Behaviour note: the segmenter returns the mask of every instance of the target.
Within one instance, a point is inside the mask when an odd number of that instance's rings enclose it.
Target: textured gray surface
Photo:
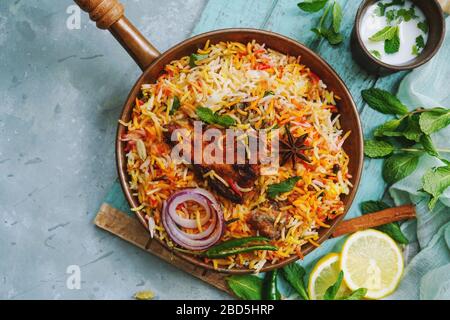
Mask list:
[[[0,247],[0,298],[97,299],[113,298],[128,299],[138,290],[152,289],[160,299],[174,298],[185,299],[223,298],[223,294],[214,289],[128,244],[94,227],[92,221],[102,199],[116,175],[114,160],[114,137],[118,115],[129,90],[139,74],[139,69],[106,30],[100,31],[82,14],[80,31],[66,28],[67,8],[72,1],[36,0],[1,0],[0,5]],[[123,0],[128,16],[147,37],[162,51],[188,37],[204,6],[204,0]],[[66,285],[66,267],[78,264],[81,268],[81,290],[69,290]]]

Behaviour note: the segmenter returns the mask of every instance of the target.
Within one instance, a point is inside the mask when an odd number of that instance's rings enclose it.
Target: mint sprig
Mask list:
[[[392,39],[395,35],[398,29],[398,26],[387,26],[382,29],[374,34],[370,37],[369,36],[369,40],[377,42],[380,41],[388,40]]]
[[[324,295],[323,299],[326,300],[335,300],[338,298],[337,294],[342,284],[344,275],[343,271],[340,271],[340,272],[337,279],[335,283],[327,289]],[[363,288],[360,288],[352,292],[347,296],[341,297],[338,299],[342,300],[359,300],[363,299],[367,292],[367,289]]]
[[[431,198],[429,205],[430,210],[432,210],[436,204],[439,198],[450,185],[450,165],[434,168],[428,170],[423,177],[423,191],[429,194]]]
[[[419,124],[421,129],[424,133],[429,135],[442,129],[450,125],[450,109],[440,108],[433,108],[423,113],[420,117]]]
[[[236,296],[241,299],[246,300],[262,300],[262,294],[263,280],[255,275],[232,275],[225,279],[229,287]]]
[[[395,30],[395,32],[392,38],[390,39],[386,39],[384,43],[384,51],[388,54],[393,54],[399,51],[400,47],[400,41],[399,30],[398,25]]]
[[[450,110],[442,107],[427,109],[418,109],[411,111],[397,98],[387,91],[375,88],[362,91],[362,96],[371,108],[385,114],[397,115],[396,119],[392,119],[377,127],[374,131],[374,139],[365,140],[365,155],[371,158],[385,158],[382,173],[384,179],[389,185],[406,178],[416,170],[421,156],[425,154],[442,160],[447,166],[430,169],[423,177],[423,191],[430,195],[429,209],[433,208],[439,198],[450,185],[450,162],[441,157],[441,153],[450,153],[450,149],[440,149],[435,147],[431,135],[436,132],[450,125]]]
[[[397,98],[385,90],[374,88],[370,88],[372,89],[363,90],[362,95],[363,99],[367,102],[370,107],[382,113],[386,114],[390,114],[403,115],[408,113],[407,107]]]
[[[302,10],[309,13],[317,12],[324,8],[324,7],[328,1],[329,0],[306,0],[296,5]]]
[[[269,198],[273,199],[280,194],[288,192],[292,190],[300,179],[302,179],[299,177],[292,177],[287,179],[282,182],[276,184],[272,184],[268,186],[267,193]]]
[[[419,162],[420,154],[412,153],[402,153],[398,154],[395,154],[385,160],[383,169],[382,174],[384,179],[388,184],[392,184],[401,180],[412,174],[416,169]]]
[[[390,143],[386,141],[378,140],[366,140],[364,143],[364,151],[366,156],[373,158],[382,158],[387,156],[393,153],[394,151],[394,146]]]
[[[231,126],[235,125],[235,120],[231,117],[227,115],[220,115],[216,113],[214,113],[211,109],[204,107],[197,107],[196,109],[196,113],[199,118],[199,119],[208,124],[216,124],[223,127],[227,128]]]
[[[306,273],[305,269],[298,264],[294,262],[285,266],[281,269],[281,273],[283,277],[296,291],[303,300],[310,300],[308,293],[306,289],[307,287],[305,282],[304,277]]]
[[[328,41],[332,45],[337,45],[341,43],[344,39],[343,35],[340,31],[342,23],[343,15],[342,8],[338,2],[335,1],[321,8],[325,8],[317,26],[311,29],[318,37],[322,37]]]

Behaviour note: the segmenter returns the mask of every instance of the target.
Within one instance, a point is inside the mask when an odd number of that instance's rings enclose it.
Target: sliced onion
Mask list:
[[[208,200],[202,196],[198,194],[192,194],[186,190],[184,190],[174,195],[175,197],[171,198],[172,201],[168,200],[168,210],[171,217],[176,223],[182,227],[188,228],[192,229],[197,227],[197,223],[196,219],[189,219],[181,217],[176,211],[176,209],[179,205],[188,201],[192,201],[196,202],[202,206],[206,210],[206,215],[200,219],[200,224],[203,225],[210,219],[211,215],[211,211],[209,205]]]
[[[219,204],[211,193],[203,189],[197,188],[193,189],[186,189],[175,193],[164,203],[162,211],[162,221],[167,233],[174,242],[183,247],[190,250],[203,250],[210,247],[219,241],[222,236],[224,229],[224,222],[223,213]],[[195,219],[187,219],[179,216],[176,210],[177,206],[188,201],[194,201],[205,208],[206,214],[200,222],[203,227],[211,220],[209,226],[202,232],[193,234],[183,231],[181,227],[192,229],[197,228],[197,223]]]

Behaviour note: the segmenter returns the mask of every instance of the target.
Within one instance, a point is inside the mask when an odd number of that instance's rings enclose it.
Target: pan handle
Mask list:
[[[95,21],[98,28],[103,29],[108,29],[111,33],[126,50],[139,66],[144,71],[160,54],[156,48],[144,37],[124,15],[124,8],[119,0],[74,0],[81,9],[89,13],[91,20]]]

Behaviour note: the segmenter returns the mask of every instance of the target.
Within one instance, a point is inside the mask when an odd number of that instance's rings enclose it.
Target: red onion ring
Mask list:
[[[209,220],[211,216],[211,212],[208,201],[202,196],[198,194],[192,194],[186,190],[183,190],[176,194],[176,196],[172,200],[168,202],[168,206],[167,210],[168,210],[171,217],[179,226],[192,229],[197,227],[197,223],[196,219],[190,219],[184,218],[177,214],[176,209],[179,205],[183,203],[188,201],[192,201],[196,202],[202,206],[206,210],[206,215],[200,219],[200,224],[203,225]]]
[[[176,192],[164,203],[162,211],[162,220],[165,230],[173,241],[177,244],[189,250],[204,250],[210,247],[219,241],[222,236],[224,229],[224,220],[223,213],[219,204],[211,193],[203,189],[197,188],[193,189],[187,189]],[[183,231],[180,227],[193,229],[197,227],[196,220],[183,218],[177,214],[176,209],[178,205],[188,201],[195,201],[204,207],[207,213],[201,220],[201,224],[205,225],[211,218],[211,222],[205,230],[199,233],[191,234]]]

